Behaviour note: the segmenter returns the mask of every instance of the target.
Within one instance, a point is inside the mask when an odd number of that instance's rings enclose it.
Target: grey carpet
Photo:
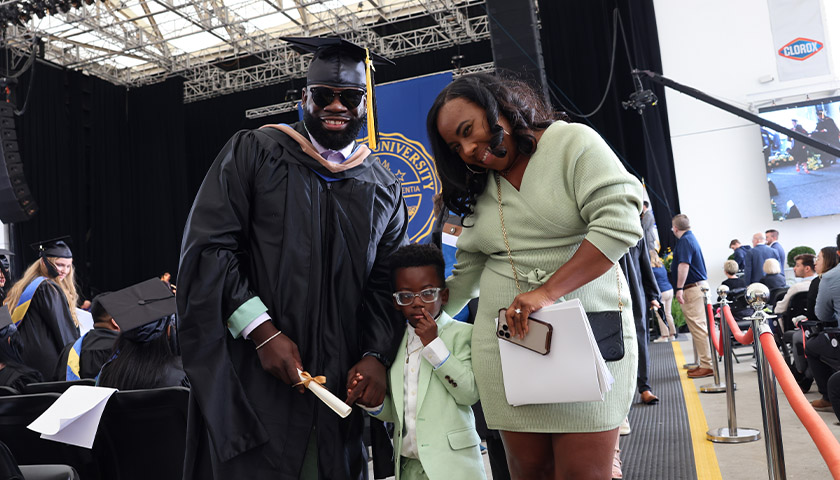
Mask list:
[[[685,402],[677,368],[670,343],[649,343],[650,359],[649,382],[653,393],[660,399],[657,405],[645,405],[636,393],[629,415],[632,434],[621,437],[620,446],[622,450],[623,476],[624,480],[692,480],[697,478]]]

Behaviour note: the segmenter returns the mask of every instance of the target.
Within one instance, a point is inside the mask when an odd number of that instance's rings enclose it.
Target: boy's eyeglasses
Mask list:
[[[393,293],[393,296],[397,304],[401,306],[408,306],[412,304],[415,297],[420,297],[421,300],[426,303],[432,303],[438,300],[441,287],[436,287],[434,288],[426,289],[418,293],[406,291],[401,291]]]
[[[336,96],[338,96],[342,104],[350,110],[359,106],[365,94],[364,90],[351,89],[337,90],[327,87],[310,87],[309,90],[313,101],[318,107],[323,108],[329,105],[334,101]]]

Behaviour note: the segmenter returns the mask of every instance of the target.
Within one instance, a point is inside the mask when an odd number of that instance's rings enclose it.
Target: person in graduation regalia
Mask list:
[[[53,375],[53,379],[69,381],[85,378],[96,378],[99,374],[101,368],[111,357],[114,346],[119,335],[120,327],[104,307],[101,299],[110,293],[101,293],[94,298],[91,304],[90,312],[93,319],[93,328],[84,334],[74,342],[67,345],[59,355],[59,360]]]
[[[60,353],[65,346],[79,338],[78,322],[75,311],[77,297],[71,251],[66,242],[67,237],[43,242],[31,245],[39,252],[39,258],[29,266],[21,278],[10,290],[4,303],[8,307],[15,325],[20,333],[24,348],[22,359],[25,364],[40,371],[46,381],[54,380],[52,376]]]
[[[13,283],[10,271],[10,259],[9,257],[14,255],[14,253],[6,249],[0,249],[0,302],[4,301],[6,297],[6,293]]]
[[[180,360],[176,328],[176,307],[175,296],[167,286],[156,277],[102,297],[100,301],[120,327],[119,337],[114,347],[113,357],[103,365],[98,377],[97,385],[125,390],[159,388],[173,386],[190,386]]]
[[[380,404],[386,391],[386,370],[406,327],[392,306],[386,259],[406,242],[407,212],[398,180],[371,154],[367,146],[354,143],[367,113],[368,136],[376,143],[371,62],[385,60],[339,38],[285,39],[304,51],[314,51],[302,97],[304,122],[236,132],[215,160],[197,194],[184,232],[179,272],[178,306],[183,363],[192,385],[190,418],[184,478],[367,479],[367,456],[362,443],[363,415],[358,408],[343,420],[303,387],[290,388],[300,380],[297,369],[326,377],[325,388],[345,399],[349,377],[360,373],[364,383],[346,403]],[[211,471],[203,469],[202,450],[208,448]]]
[[[36,370],[22,364],[21,353],[23,349],[23,345],[16,327],[13,323],[10,315],[7,309],[0,308],[0,385],[11,387],[22,393],[24,385],[43,381],[42,375]]]

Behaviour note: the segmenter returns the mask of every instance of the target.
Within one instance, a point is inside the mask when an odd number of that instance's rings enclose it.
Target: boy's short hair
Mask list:
[[[419,244],[415,243],[401,247],[390,257],[391,283],[393,288],[395,284],[396,271],[403,268],[431,266],[435,268],[441,286],[445,286],[445,261],[441,250],[432,244]]]

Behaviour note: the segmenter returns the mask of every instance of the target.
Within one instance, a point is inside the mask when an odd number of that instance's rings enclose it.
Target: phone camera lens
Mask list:
[[[509,325],[503,324],[502,326],[503,330],[508,330],[509,327],[507,326]]]
[[[506,332],[505,331],[504,335],[506,338],[510,338],[510,333]]]

